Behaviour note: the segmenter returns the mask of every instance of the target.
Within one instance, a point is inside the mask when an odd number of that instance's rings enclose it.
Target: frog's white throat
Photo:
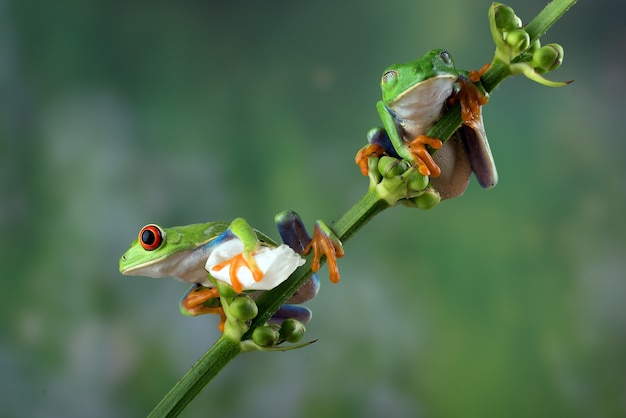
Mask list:
[[[453,75],[440,75],[423,81],[416,84],[405,91],[400,95],[396,99],[389,107],[401,125],[412,134],[417,135],[425,133],[442,115],[444,108],[445,101],[451,96],[457,77]]]

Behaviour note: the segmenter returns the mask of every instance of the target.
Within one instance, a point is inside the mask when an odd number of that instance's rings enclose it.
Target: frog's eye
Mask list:
[[[145,226],[140,230],[139,234],[138,239],[143,249],[147,251],[152,251],[160,247],[163,242],[164,235],[162,230],[158,226],[153,224],[150,224]]]
[[[398,74],[396,70],[388,70],[390,71],[386,71],[382,76],[382,84],[387,84],[395,80]]]
[[[439,55],[442,61],[447,65],[451,65],[452,63],[452,59],[450,55],[447,51],[441,51]]]

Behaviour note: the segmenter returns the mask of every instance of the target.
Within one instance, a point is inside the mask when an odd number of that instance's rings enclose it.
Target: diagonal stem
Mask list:
[[[151,412],[150,417],[176,417],[196,395],[232,360],[242,351],[241,343],[223,335],[171,390]],[[256,327],[265,323],[295,291],[299,289],[311,275],[311,257],[308,257],[306,264],[297,269],[289,279],[274,289],[263,294],[257,301],[259,313],[242,339],[248,339]],[[360,200],[332,225],[332,229],[341,241],[346,242],[362,227],[380,212],[390,205],[378,195],[375,189],[370,189]],[[577,0],[554,0],[545,7],[540,14],[527,25],[526,29],[532,40],[539,39]],[[450,137],[461,124],[461,112],[458,102],[427,132],[428,136],[444,139]],[[511,74],[506,66],[494,64],[483,74],[482,83],[488,93],[492,92],[499,84]]]
[[[212,378],[216,376],[222,368],[237,356],[242,350],[240,342],[222,336],[196,363],[166,395],[153,410],[149,415],[150,418],[172,417],[178,416]]]

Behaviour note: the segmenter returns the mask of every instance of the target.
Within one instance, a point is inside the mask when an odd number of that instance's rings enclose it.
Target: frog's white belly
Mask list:
[[[402,129],[405,141],[411,141],[417,136],[423,134],[442,116],[445,106],[445,102],[452,94],[456,77],[450,76],[442,76],[429,79],[417,85],[400,95],[390,107],[396,117],[396,121]]]

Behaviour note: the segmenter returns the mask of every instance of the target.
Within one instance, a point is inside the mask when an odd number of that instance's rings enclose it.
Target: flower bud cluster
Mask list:
[[[508,66],[512,75],[522,74],[534,81],[547,86],[556,87],[565,85],[570,82],[556,82],[548,80],[541,75],[559,68],[563,61],[564,50],[560,45],[554,43],[541,46],[539,39],[533,40],[512,8],[500,3],[493,3],[489,12],[490,27],[493,39],[496,45],[496,50],[493,63],[502,63]]]
[[[278,346],[284,342],[295,343],[299,342],[302,338],[306,330],[304,323],[294,318],[287,318],[280,325],[276,324],[270,324],[258,327],[253,331],[252,340],[259,346],[265,348]]]
[[[278,323],[273,318],[271,322],[257,327],[253,330],[251,340],[242,340],[242,345],[246,351],[257,350],[265,351],[282,350],[301,347],[299,346],[279,347],[283,342],[296,343],[300,341],[304,335],[306,330],[305,323],[296,318],[289,317]],[[245,294],[239,294],[232,297],[222,298],[222,302],[226,307],[224,311],[227,318],[227,325],[225,329],[225,335],[236,334],[233,338],[241,338],[244,332],[248,330],[251,321],[257,316],[259,311],[256,303],[253,298]]]

